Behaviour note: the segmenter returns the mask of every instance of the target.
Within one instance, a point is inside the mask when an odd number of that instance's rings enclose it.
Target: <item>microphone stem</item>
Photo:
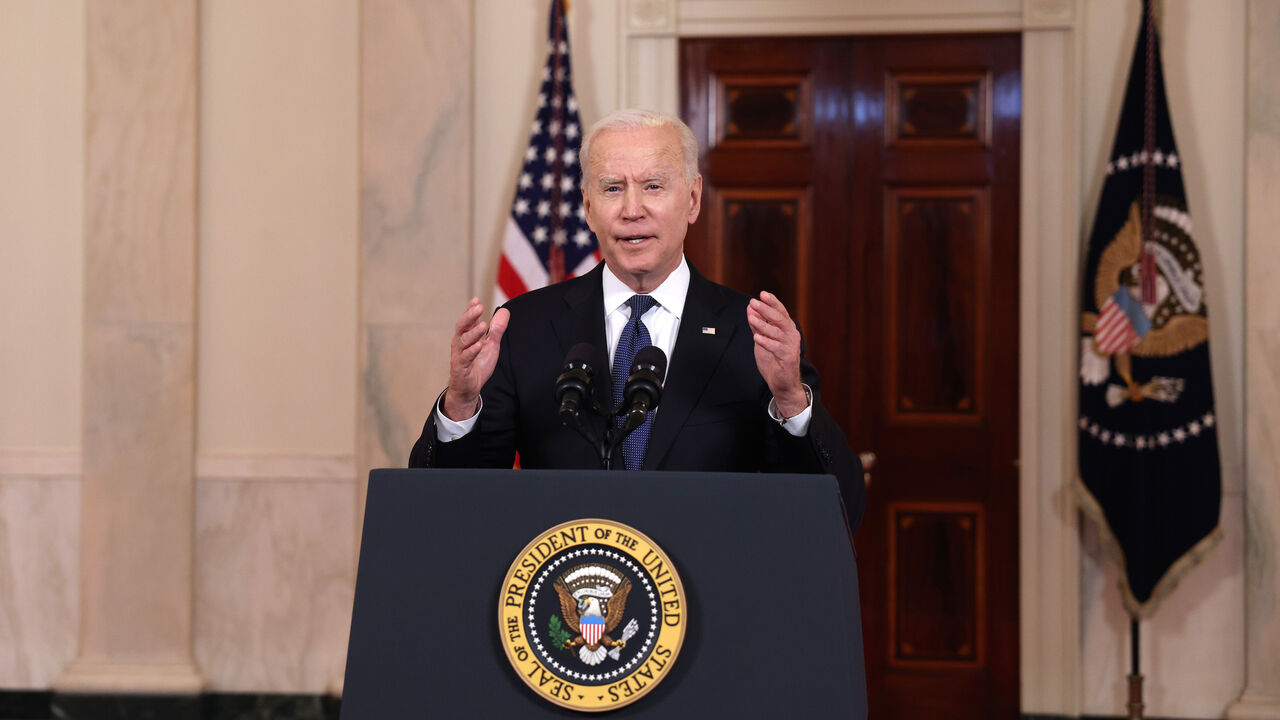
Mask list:
[[[601,462],[601,468],[604,470],[613,470],[613,455],[618,445],[613,439],[613,434],[611,429],[606,429],[605,434],[600,440],[597,447]]]
[[[605,439],[589,431],[584,424],[580,412],[560,412],[561,423],[570,426],[597,450],[597,454],[601,458],[602,469],[610,469],[612,449],[608,449]]]

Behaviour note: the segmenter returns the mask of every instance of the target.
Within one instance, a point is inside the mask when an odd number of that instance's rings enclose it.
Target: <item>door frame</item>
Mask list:
[[[757,0],[618,0],[617,88],[621,107],[646,107],[676,114],[679,107],[678,42],[681,37],[792,35],[920,34],[936,32],[1020,32],[1022,36],[1022,111],[1020,185],[1019,487],[1021,712],[1079,715],[1082,681],[1079,620],[1078,517],[1068,489],[1075,472],[1076,356],[1079,244],[1079,172],[1080,44],[1078,0],[955,0],[946,14],[933,11],[930,2],[906,0],[789,0],[785,3],[762,3]]]

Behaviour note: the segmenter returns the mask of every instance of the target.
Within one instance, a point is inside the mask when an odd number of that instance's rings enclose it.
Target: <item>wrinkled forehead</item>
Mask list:
[[[660,174],[674,176],[682,174],[683,160],[682,148],[677,131],[668,126],[650,128],[628,129],[613,129],[600,132],[592,141],[589,165],[586,169],[587,179],[596,178],[606,174],[623,176]]]

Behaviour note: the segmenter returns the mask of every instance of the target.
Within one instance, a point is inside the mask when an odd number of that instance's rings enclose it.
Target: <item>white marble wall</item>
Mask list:
[[[0,399],[0,451],[36,449],[74,450],[79,444],[81,391],[84,169],[85,79],[85,12],[82,2],[45,2],[41,0],[10,0],[0,4]]]
[[[200,462],[196,496],[196,595],[195,658],[211,690],[238,692],[324,693],[345,668],[347,636],[354,586],[353,559],[355,542],[354,475],[351,460],[277,457],[269,459],[210,457]]]
[[[0,688],[48,688],[76,654],[80,591],[79,587],[80,491],[78,460],[66,454],[9,454],[0,458]]]
[[[0,3],[0,198],[0,688],[47,688],[77,652],[79,607],[81,390],[85,86],[85,9],[81,1],[10,0]]]
[[[1246,165],[1246,307],[1245,370],[1248,393],[1246,420],[1246,603],[1245,607],[1247,683],[1239,701],[1230,710],[1229,717],[1239,720],[1280,720],[1280,559],[1280,492],[1276,484],[1280,474],[1280,287],[1273,276],[1280,265],[1280,244],[1276,240],[1280,216],[1280,100],[1280,4],[1272,0],[1250,0],[1248,21],[1247,68],[1249,98],[1246,125],[1247,158]]]
[[[200,202],[197,444],[199,455],[353,455],[355,442],[358,264],[358,0],[247,0],[220,0],[200,4]]]

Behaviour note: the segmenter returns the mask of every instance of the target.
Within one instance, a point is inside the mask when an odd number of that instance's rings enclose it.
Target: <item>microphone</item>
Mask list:
[[[659,347],[647,346],[637,352],[623,391],[623,407],[627,416],[627,425],[638,425],[643,423],[648,412],[656,408],[660,402],[662,387],[667,367],[667,357]]]
[[[561,375],[557,378],[555,387],[556,399],[559,404],[559,414],[563,422],[577,417],[584,403],[589,409],[591,401],[591,385],[594,375],[592,363],[597,351],[589,343],[579,343],[570,349],[565,359]]]

